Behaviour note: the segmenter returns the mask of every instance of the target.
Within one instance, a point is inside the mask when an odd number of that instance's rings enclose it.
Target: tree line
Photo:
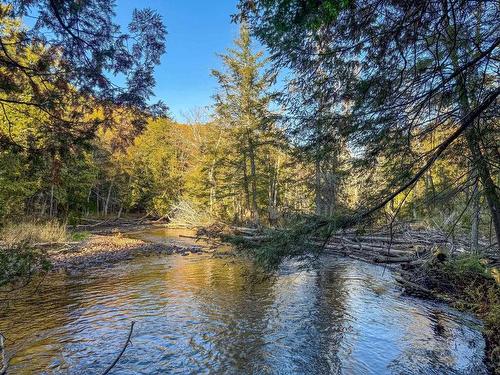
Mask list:
[[[166,30],[159,16],[152,9],[136,10],[126,34],[112,21],[112,5],[107,1],[67,2],[45,0],[0,5],[1,48],[0,53],[0,214],[4,222],[20,215],[51,216],[77,220],[86,215],[118,216],[136,211],[168,219],[185,207],[224,221],[282,226],[298,215],[313,215],[333,219],[348,216],[357,220],[393,220],[397,217],[469,233],[474,244],[481,235],[500,240],[498,127],[498,18],[499,2],[446,0],[413,2],[364,0],[286,1],[241,1],[235,19],[241,26],[235,45],[220,55],[222,68],[211,73],[218,83],[209,120],[180,124],[170,119],[163,103],[149,104],[154,83],[153,71],[165,49]],[[30,28],[21,22],[27,14],[38,19]],[[110,79],[112,75],[124,77],[122,87]],[[254,37],[266,49],[259,52]]]

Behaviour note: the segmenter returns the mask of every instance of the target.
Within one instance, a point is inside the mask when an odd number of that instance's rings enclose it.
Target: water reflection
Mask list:
[[[11,374],[56,373],[99,373],[112,361],[122,345],[132,320],[137,321],[132,343],[115,369],[114,374],[195,374],[214,373],[243,374],[457,374],[486,373],[483,361],[484,343],[475,320],[442,305],[400,296],[390,274],[382,268],[344,259],[323,258],[320,266],[302,270],[296,262],[288,262],[277,274],[269,277],[247,262],[193,255],[188,257],[168,256],[142,258],[107,269],[96,269],[81,275],[56,275],[45,282],[37,294],[20,297],[0,312],[0,329],[8,338],[7,349]]]

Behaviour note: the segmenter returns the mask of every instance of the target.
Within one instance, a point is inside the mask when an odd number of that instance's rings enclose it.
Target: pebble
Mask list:
[[[49,255],[53,264],[53,270],[58,271],[77,272],[89,267],[98,266],[107,266],[118,261],[132,259],[137,255],[144,255],[146,256],[166,254],[179,254],[182,256],[187,256],[191,254],[201,254],[205,252],[200,246],[190,246],[186,247],[177,245],[170,245],[158,243],[150,243],[135,239],[132,239],[121,236],[105,235],[94,235],[72,251],[64,253],[58,253]]]

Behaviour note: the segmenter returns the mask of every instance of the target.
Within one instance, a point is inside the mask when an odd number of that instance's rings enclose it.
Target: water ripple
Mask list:
[[[0,313],[0,330],[8,337],[7,348],[10,372],[14,374],[76,374],[100,372],[112,361],[122,346],[132,320],[136,322],[133,341],[114,370],[114,374],[342,374],[485,374],[484,345],[478,320],[441,304],[402,296],[390,273],[379,267],[339,258],[323,258],[320,266],[304,269],[296,262],[288,262],[275,276],[267,277],[246,262],[230,262],[205,256],[160,256],[142,258],[110,268],[96,269],[77,275],[59,274],[47,279],[38,294],[21,296]]]

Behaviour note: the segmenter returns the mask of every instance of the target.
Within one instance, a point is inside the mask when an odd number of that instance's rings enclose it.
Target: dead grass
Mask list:
[[[38,222],[32,221],[33,222],[12,223],[7,225],[0,230],[0,239],[5,245],[5,246],[10,248],[22,245],[31,245],[37,243],[58,243],[68,241],[69,235],[66,228],[66,225],[55,221]]]

